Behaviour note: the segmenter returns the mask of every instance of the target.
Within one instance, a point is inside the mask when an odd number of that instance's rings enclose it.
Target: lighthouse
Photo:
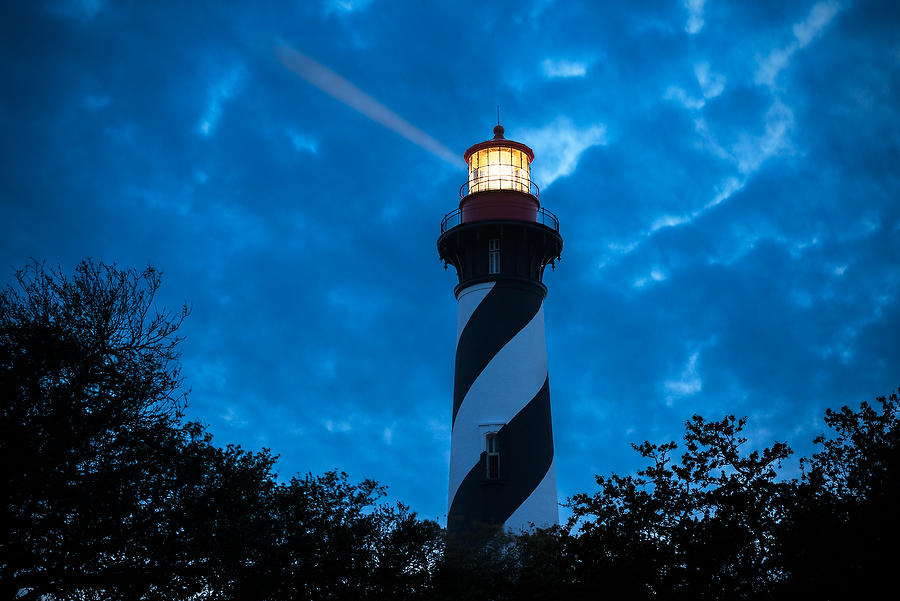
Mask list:
[[[540,205],[539,190],[531,180],[532,148],[504,137],[504,127],[496,125],[493,138],[470,147],[464,154],[469,177],[460,189],[459,207],[443,218],[437,248],[443,263],[455,266],[459,279],[454,291],[458,306],[457,336],[451,426],[451,447],[448,504],[448,532],[458,534],[499,526],[516,533],[533,525],[544,528],[559,523],[543,303],[548,291],[542,280],[545,268],[559,259],[562,247],[557,217]]]

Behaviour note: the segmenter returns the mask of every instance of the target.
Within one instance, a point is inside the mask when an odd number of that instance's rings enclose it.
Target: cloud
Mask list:
[[[534,149],[536,157],[534,171],[539,185],[547,187],[558,178],[570,175],[576,168],[580,155],[587,149],[594,146],[607,144],[606,129],[605,124],[599,123],[584,127],[578,127],[567,117],[557,117],[554,121],[541,128],[525,128],[518,134],[524,142]]]
[[[791,58],[796,51],[805,47],[830,23],[841,9],[840,3],[835,0],[828,0],[814,5],[804,21],[795,24],[792,29],[795,38],[786,47],[773,49],[767,57],[758,60],[758,64],[755,76],[755,83],[762,85],[774,86],[778,74],[788,66]]]
[[[690,221],[690,218],[685,216],[679,216],[665,215],[658,218],[651,224],[650,231],[653,232],[668,227],[674,227]]]
[[[714,189],[713,197],[699,208],[680,214],[665,213],[655,218],[647,229],[643,231],[632,242],[616,245],[610,243],[609,248],[612,252],[621,256],[628,255],[659,230],[692,223],[698,218],[742,190],[751,176],[758,170],[765,161],[772,157],[793,152],[793,147],[790,140],[790,133],[794,125],[794,117],[792,109],[777,99],[770,106],[765,117],[765,130],[761,135],[755,136],[744,133],[728,151],[715,142],[708,130],[704,120],[698,119],[695,123],[695,129],[704,136],[704,141],[713,147],[714,154],[734,164],[739,174],[726,176]],[[634,287],[642,287],[655,279],[651,278],[640,278],[634,282]],[[604,261],[600,267],[605,267],[610,261]]]
[[[696,64],[694,68],[695,75],[703,93],[704,98],[710,99],[718,96],[723,92],[726,79],[722,74],[711,72],[709,63],[704,61]]]
[[[647,284],[653,282],[658,282],[663,281],[668,278],[659,268],[653,268],[650,273],[649,276],[640,278],[635,281],[633,285],[637,288],[642,288]]]
[[[542,63],[542,69],[546,78],[565,78],[582,77],[586,76],[587,66],[585,62],[562,60],[557,60],[545,59]]]
[[[716,194],[712,200],[703,209],[709,209],[716,206],[729,198],[735,193],[741,190],[744,186],[745,182],[735,177],[730,177],[717,187]]]
[[[656,218],[638,240],[624,247],[622,254],[628,254],[638,246],[641,241],[661,229],[693,222],[696,218],[725,201],[743,188],[751,175],[756,172],[768,158],[793,152],[790,135],[795,123],[793,110],[777,98],[769,107],[765,116],[765,129],[761,135],[755,136],[748,133],[741,134],[735,142],[726,149],[713,136],[705,119],[698,116],[694,121],[695,130],[701,137],[704,146],[717,157],[735,165],[739,174],[727,176],[717,187],[713,198],[699,208],[681,215],[665,214]],[[699,111],[705,104],[705,99],[719,96],[724,90],[725,77],[711,72],[707,62],[695,63],[695,75],[704,95],[703,99],[691,97],[683,89],[673,86],[667,90],[665,98],[676,100],[689,110]]]
[[[695,351],[690,356],[679,378],[665,381],[664,386],[667,393],[666,404],[671,406],[677,398],[693,395],[701,391],[702,387],[702,380],[699,375],[697,369],[697,364],[699,356],[699,351]]]
[[[794,117],[791,109],[777,99],[770,107],[765,118],[765,131],[761,137],[743,137],[733,149],[740,173],[746,175],[757,170],[766,159],[783,152],[790,151],[792,147],[788,135],[794,124]]]
[[[219,416],[226,423],[233,428],[240,429],[245,428],[250,422],[243,416],[243,412],[240,408],[236,408],[233,406],[229,406],[224,413]]]
[[[372,0],[326,0],[323,5],[323,9],[326,15],[331,14],[337,14],[342,15],[364,10],[371,4]]]
[[[338,421],[336,422],[330,419],[329,419],[324,422],[325,427],[328,432],[347,432],[353,429],[351,425],[348,421]]]
[[[684,28],[686,32],[693,35],[701,31],[704,25],[703,12],[705,0],[683,0],[683,6],[688,10],[688,18]]]
[[[292,127],[287,129],[286,133],[294,149],[299,152],[305,152],[318,153],[318,139],[311,135],[299,131]]]
[[[221,116],[224,102],[233,97],[237,87],[243,75],[242,67],[236,66],[209,88],[206,107],[198,127],[199,132],[204,136],[208,136],[213,133]]]
[[[835,0],[830,0],[826,2],[820,2],[814,5],[805,21],[795,24],[793,28],[793,32],[801,48],[805,46],[827,26],[841,8],[840,4]]]
[[[726,79],[722,74],[711,72],[709,62],[703,61],[694,65],[694,73],[702,94],[702,98],[696,98],[679,86],[669,86],[664,95],[664,99],[677,101],[684,107],[690,110],[701,110],[706,104],[706,100],[714,98],[722,94],[724,90]]]
[[[694,120],[695,131],[700,135],[704,147],[710,151],[715,156],[721,159],[729,161],[733,161],[733,155],[720,144],[713,135],[706,120],[702,117],[699,117]]]
[[[705,100],[701,98],[695,98],[691,96],[682,88],[675,86],[670,86],[663,97],[668,100],[676,100],[684,107],[690,110],[700,110],[705,104]]]

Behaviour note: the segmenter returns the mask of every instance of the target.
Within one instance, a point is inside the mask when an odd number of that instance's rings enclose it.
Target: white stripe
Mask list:
[[[532,523],[539,528],[545,528],[557,524],[559,520],[554,458],[548,470],[538,486],[516,510],[504,524],[505,528],[515,533],[531,528]]]
[[[458,302],[458,317],[457,344],[462,332],[474,312],[494,286],[496,282],[488,282],[467,287],[459,293],[457,298]]]
[[[457,490],[468,473],[479,461],[481,452],[485,450],[484,435],[478,424],[506,424],[533,399],[543,386],[547,376],[547,363],[543,304],[531,321],[506,344],[491,360],[469,389],[460,406],[451,434],[451,450],[449,500],[451,505]]]

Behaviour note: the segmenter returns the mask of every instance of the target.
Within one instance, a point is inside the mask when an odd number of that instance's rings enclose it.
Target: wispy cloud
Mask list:
[[[792,148],[789,138],[789,133],[794,124],[794,118],[792,110],[777,99],[768,109],[765,119],[765,132],[759,137],[743,137],[733,149],[739,170],[742,174],[747,175],[757,170],[764,161],[773,156],[785,152],[789,152]]]
[[[329,432],[335,433],[336,432],[348,432],[352,430],[352,425],[347,421],[336,421],[329,419],[324,422],[325,429]]]
[[[237,429],[245,428],[250,422],[245,418],[241,409],[230,405],[219,417],[231,427]]]
[[[716,188],[714,197],[707,203],[700,208],[686,215],[663,215],[654,220],[646,234],[647,236],[665,228],[674,227],[692,222],[707,211],[728,199],[735,193],[742,189],[746,181],[733,177],[729,177],[720,185]],[[625,249],[629,252],[638,246],[637,242]]]
[[[778,74],[788,66],[794,53],[806,46],[822,32],[842,8],[841,4],[835,0],[828,0],[814,4],[805,20],[793,25],[794,38],[786,47],[773,49],[765,58],[757,58],[758,64],[755,76],[755,83],[762,85],[774,86]]]
[[[702,98],[697,98],[690,95],[684,89],[677,86],[670,86],[666,91],[664,98],[667,100],[675,100],[684,107],[690,110],[700,110],[705,104],[705,100]]]
[[[794,152],[789,135],[794,125],[794,118],[792,110],[779,100],[775,100],[768,110],[765,117],[765,129],[761,135],[742,134],[737,142],[728,149],[719,146],[706,127],[705,121],[699,118],[695,123],[695,127],[717,156],[733,163],[738,171],[736,175],[728,175],[714,188],[712,197],[709,201],[695,209],[681,214],[664,214],[655,218],[647,229],[641,232],[637,238],[627,243],[609,246],[609,250],[618,255],[623,256],[629,254],[639,247],[642,242],[651,237],[660,230],[692,223],[701,216],[725,201],[744,188],[747,182],[765,161],[773,157]],[[640,287],[652,281],[652,278],[639,278],[634,285]],[[607,265],[610,261],[604,261],[600,267]]]
[[[726,81],[725,76],[719,73],[712,72],[708,62],[702,61],[694,65],[694,72],[702,97],[694,97],[682,88],[674,85],[667,88],[664,98],[668,100],[675,100],[689,110],[701,110],[705,105],[707,100],[721,95],[724,90]]]
[[[633,285],[637,288],[641,288],[647,285],[648,283],[664,281],[667,277],[659,268],[655,268],[651,270],[649,275],[645,277],[639,278],[635,281]]]
[[[541,64],[544,75],[548,78],[564,78],[585,77],[587,70],[587,63],[579,61],[559,60],[545,59]]]
[[[701,391],[702,387],[702,380],[698,372],[697,365],[700,352],[695,350],[690,356],[679,378],[664,381],[664,385],[667,395],[666,400],[666,404],[670,406],[679,398],[692,395]]]
[[[723,202],[742,189],[745,184],[745,181],[736,177],[727,177],[716,189],[716,193],[712,200],[707,203],[704,207],[704,211],[714,207]]]
[[[690,221],[690,217],[682,216],[665,215],[656,219],[651,225],[650,230],[652,232],[668,227],[674,227]]]
[[[347,14],[366,9],[371,4],[372,0],[325,0],[323,7],[325,14]]]
[[[578,127],[567,117],[557,117],[554,121],[540,128],[524,128],[517,134],[526,143],[534,149],[537,157],[534,169],[539,185],[546,187],[558,178],[570,175],[576,168],[579,158],[584,151],[591,147],[608,143],[605,124],[599,123],[584,127]]]
[[[243,69],[240,65],[229,70],[227,74],[215,82],[208,90],[208,100],[202,117],[198,126],[199,132],[204,136],[208,136],[213,133],[219,121],[226,101],[233,97],[243,76]]]
[[[688,18],[685,27],[685,31],[692,35],[699,33],[705,24],[703,14],[705,0],[683,0],[683,5],[688,12]]]
[[[704,213],[720,204],[742,189],[751,175],[769,158],[794,151],[789,135],[794,125],[793,111],[777,97],[769,107],[765,116],[765,129],[759,136],[746,132],[740,134],[734,143],[724,146],[717,141],[701,113],[694,118],[695,130],[700,137],[704,147],[717,157],[735,165],[738,173],[726,177],[715,190],[714,195],[707,203],[692,211],[679,215],[665,214],[656,218],[648,229],[633,243],[621,246],[620,254],[627,254],[634,250],[642,241],[660,229],[677,226],[692,222]],[[680,87],[670,85],[663,98],[677,101],[686,109],[699,114],[707,99],[714,98],[723,93],[726,81],[723,75],[712,72],[708,61],[694,64],[694,74],[702,93],[702,98],[692,96]],[[811,28],[821,30],[822,16],[806,20],[801,28],[803,39],[811,39]]]
[[[765,119],[765,130],[760,136],[753,136],[748,134],[741,136],[730,152],[716,145],[720,152],[716,153],[734,162],[740,175],[727,177],[715,188],[713,197],[701,207],[683,215],[664,215],[655,219],[644,237],[664,228],[690,223],[711,209],[717,206],[742,189],[751,175],[758,170],[765,161],[774,156],[792,152],[793,148],[789,136],[794,124],[794,116],[790,108],[777,100],[768,109]],[[629,252],[636,247],[637,243],[629,248]]]
[[[704,98],[708,99],[715,98],[723,93],[726,80],[723,74],[711,72],[709,62],[703,61],[695,64],[694,69],[695,76],[702,91]]]
[[[318,139],[312,135],[301,132],[293,127],[289,127],[286,132],[287,135],[294,149],[299,152],[305,152],[318,153]]]

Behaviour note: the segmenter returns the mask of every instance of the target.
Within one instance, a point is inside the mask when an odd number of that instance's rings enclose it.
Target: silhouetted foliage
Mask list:
[[[154,567],[141,555],[155,517],[146,508],[153,500],[155,482],[166,476],[157,458],[179,420],[184,401],[178,373],[175,332],[188,310],[177,316],[153,311],[152,300],[161,280],[152,268],[140,273],[84,262],[71,280],[36,263],[16,275],[18,288],[9,288],[0,295],[0,387],[4,399],[0,421],[0,457],[8,498],[5,511],[10,536],[3,543],[2,583],[8,599],[20,590],[29,591],[24,599],[51,593],[67,598],[102,581],[118,581],[126,588],[137,586],[134,569],[148,574]]]
[[[780,554],[776,533],[794,484],[776,479],[776,468],[792,451],[782,442],[760,451],[741,452],[746,439],[740,435],[746,420],[730,416],[712,423],[696,415],[686,425],[684,452],[677,463],[671,459],[677,443],[635,445],[635,449],[651,463],[634,476],[597,477],[600,490],[593,495],[577,495],[572,499],[573,527],[581,532],[571,545],[582,559],[575,581],[581,594],[614,585],[615,594],[624,598],[752,598],[766,591],[770,582],[780,578]]]
[[[17,286],[0,294],[0,389],[4,395],[0,418],[0,461],[7,498],[3,512],[9,535],[0,542],[0,584],[4,598],[35,599],[420,599],[442,548],[441,530],[435,523],[419,521],[406,507],[381,504],[384,489],[370,480],[352,485],[345,474],[334,472],[279,482],[273,469],[276,458],[266,449],[252,453],[235,446],[216,447],[202,425],[182,422],[184,402],[177,360],[177,330],[188,309],[174,315],[152,308],[161,277],[153,268],[139,272],[84,261],[71,279],[35,263],[17,274]]]
[[[384,488],[369,479],[356,484],[337,471],[279,481],[272,452],[216,447],[202,425],[184,422],[176,333],[187,312],[156,312],[152,303],[161,281],[154,269],[137,272],[84,261],[71,279],[35,263],[17,274],[17,285],[0,293],[0,462],[7,498],[2,512],[8,535],[0,541],[0,594],[9,599],[210,599],[412,600],[665,599],[793,599],[812,595],[828,599],[860,598],[891,587],[900,527],[900,401],[896,395],[824,414],[831,433],[817,437],[818,452],[802,460],[799,479],[782,479],[777,472],[792,450],[781,441],[761,450],[746,449],[745,418],[730,416],[712,422],[696,416],[687,422],[683,443],[633,445],[647,465],[633,475],[596,476],[598,490],[569,499],[572,518],[566,526],[514,535],[499,531],[446,541],[437,523],[419,520],[406,506],[384,504]]]
[[[825,421],[834,433],[815,438],[820,450],[800,463],[804,470],[800,479],[779,479],[778,469],[792,451],[781,441],[760,451],[745,449],[747,439],[741,434],[747,420],[730,416],[712,422],[695,415],[687,424],[681,455],[676,458],[677,443],[633,445],[648,464],[632,476],[598,476],[596,493],[575,495],[569,502],[573,515],[567,527],[537,532],[512,539],[503,550],[509,562],[505,592],[486,598],[511,599],[563,598],[574,599],[794,599],[811,595],[828,599],[855,599],[889,589],[892,568],[900,557],[896,549],[900,526],[897,509],[900,505],[900,401],[896,394],[879,398],[877,409],[864,402],[856,412],[848,407],[826,412]]]
[[[789,576],[781,589],[784,598],[802,592],[831,599],[876,597],[893,587],[893,576],[900,557],[897,547],[900,534],[900,399],[896,393],[888,397],[878,397],[876,407],[863,402],[857,412],[845,406],[838,411],[826,410],[825,423],[835,432],[831,437],[819,436],[815,441],[821,449],[810,458],[801,460],[805,473],[797,490],[797,498],[784,524],[782,540],[786,558],[785,569]]]

